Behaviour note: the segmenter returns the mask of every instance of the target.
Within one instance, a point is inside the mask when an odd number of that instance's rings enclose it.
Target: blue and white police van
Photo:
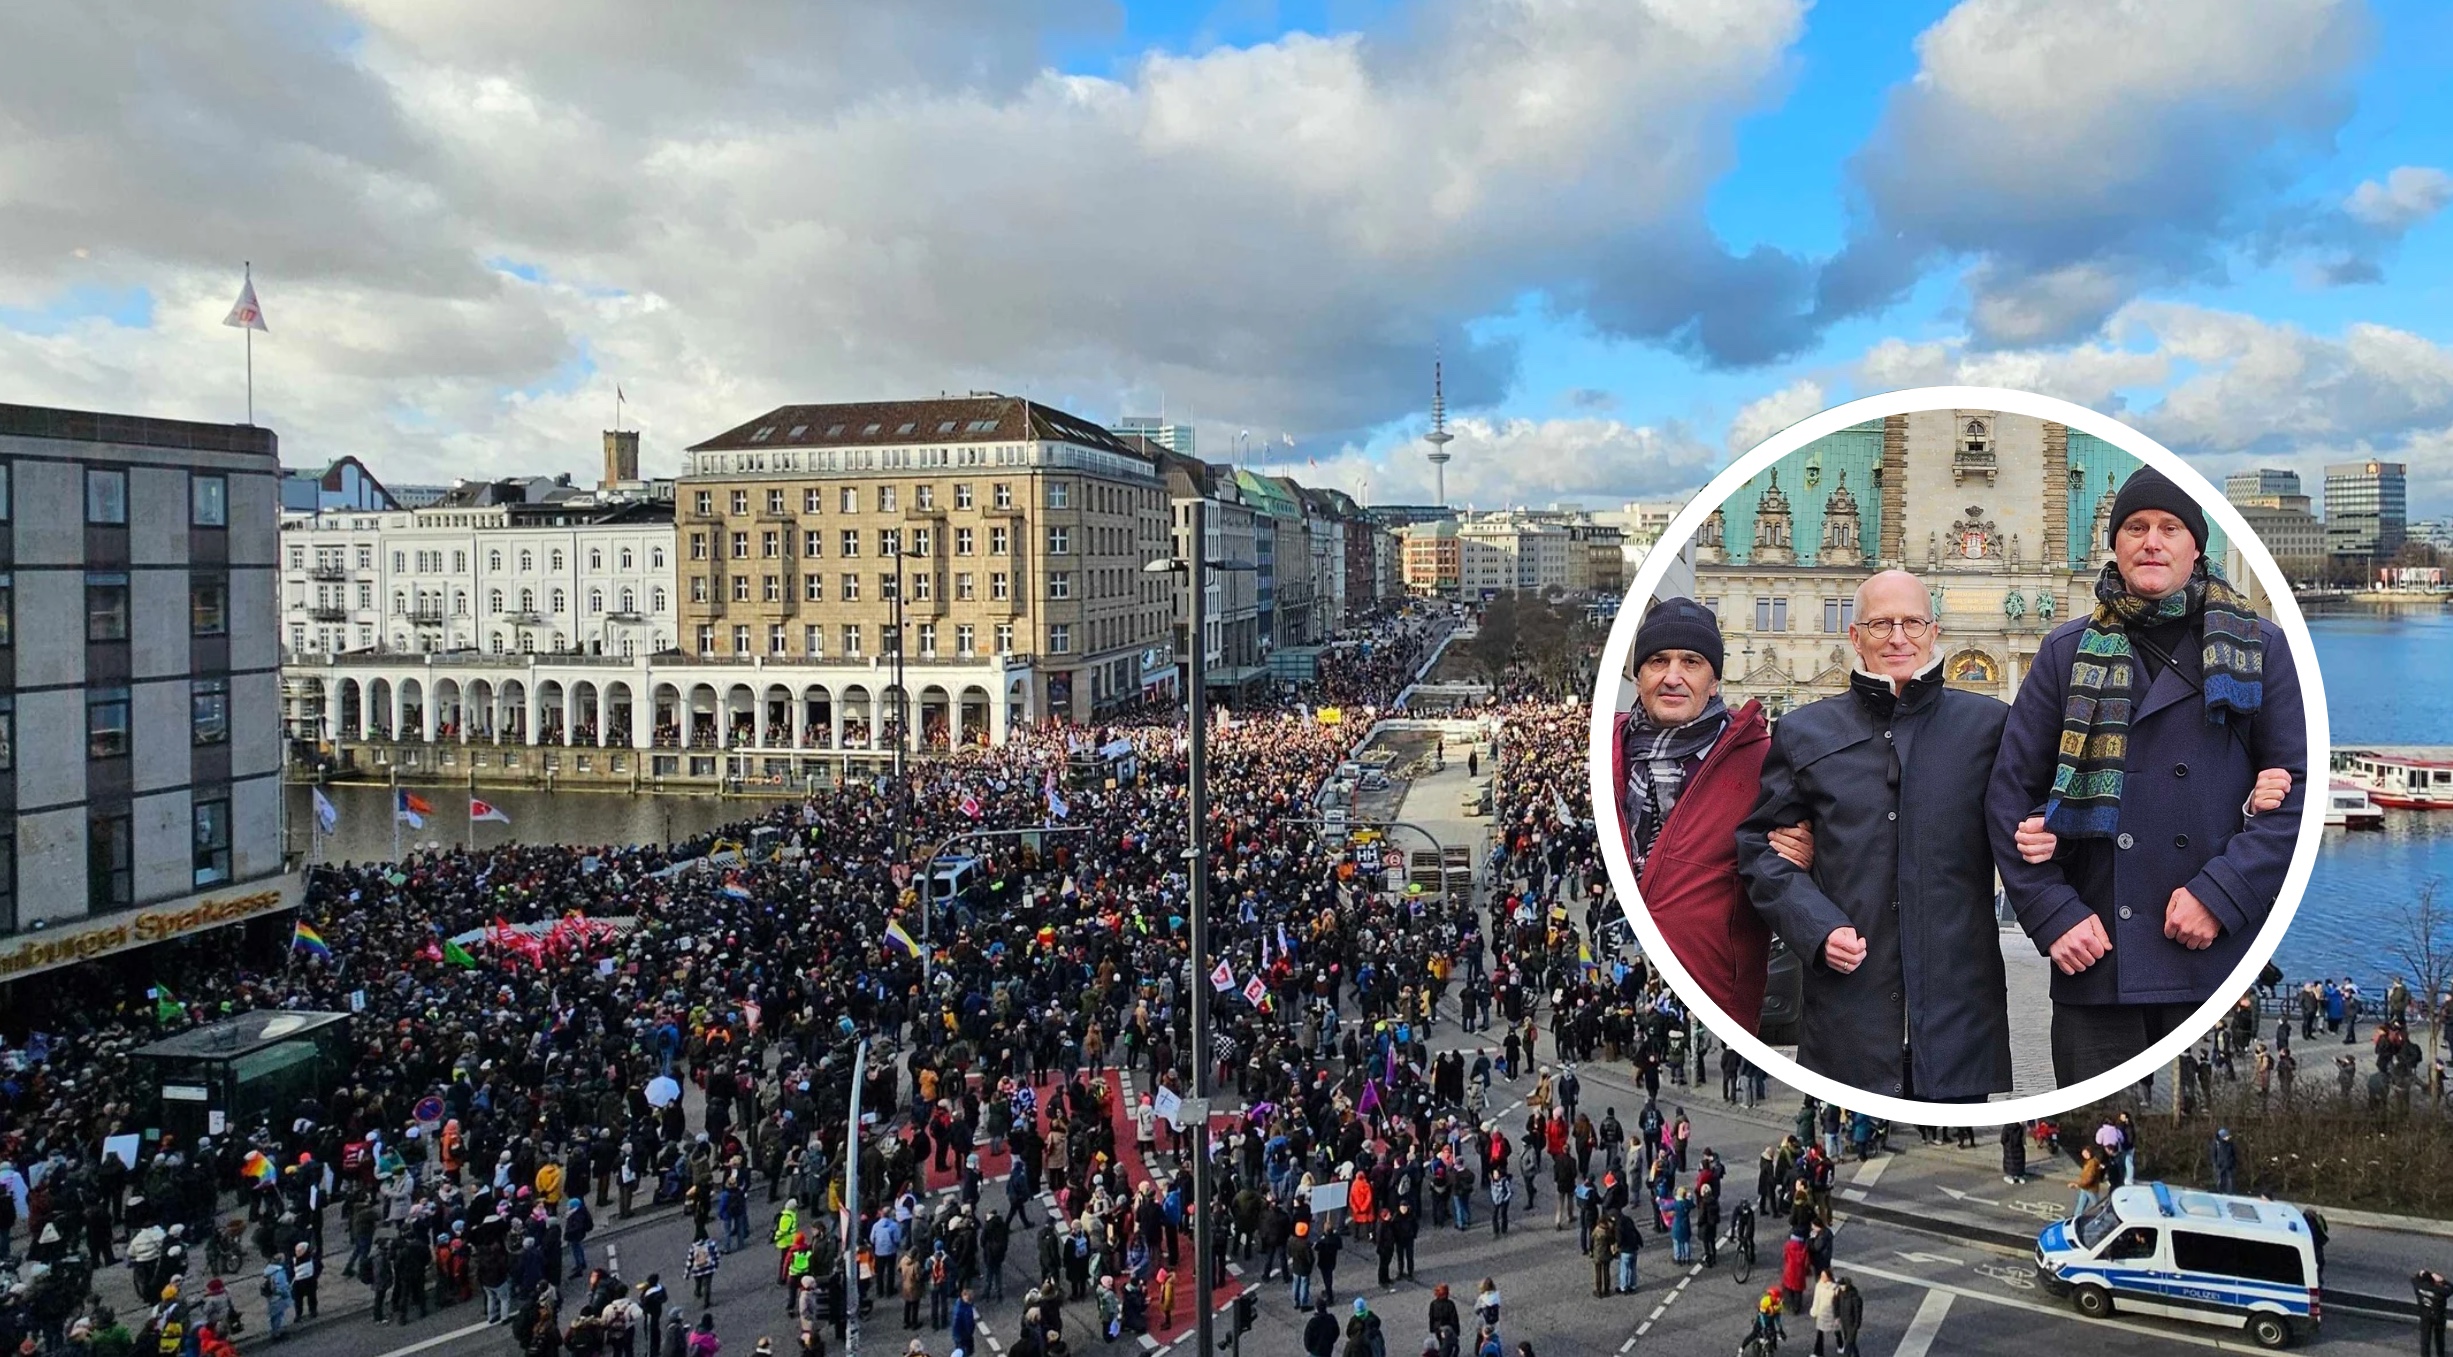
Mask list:
[[[2240,1327],[2259,1345],[2277,1349],[2313,1332],[2322,1317],[2314,1237],[2300,1208],[2273,1201],[2144,1183],[2118,1188],[2081,1215],[2046,1226],[2037,1237],[2036,1260],[2040,1283],[2055,1294],[2069,1296],[2081,1314],[2101,1318],[2119,1311]]]

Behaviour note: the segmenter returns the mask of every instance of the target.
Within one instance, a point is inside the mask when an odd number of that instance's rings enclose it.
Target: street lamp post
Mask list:
[[[909,701],[905,671],[907,643],[904,606],[906,583],[904,561],[927,559],[919,553],[904,550],[898,536],[893,553],[894,569],[892,676],[893,704],[892,765],[895,788],[894,810],[895,820],[894,852],[896,861],[908,863],[912,813],[906,762],[909,721]]]
[[[1214,1351],[1213,1281],[1215,1269],[1209,1151],[1208,1085],[1212,1056],[1210,1038],[1208,938],[1205,600],[1206,566],[1205,502],[1195,497],[1188,505],[1184,556],[1150,563],[1144,569],[1185,573],[1188,586],[1187,798],[1190,956],[1192,1079],[1191,1120],[1196,1271],[1195,1354],[1206,1357]]]

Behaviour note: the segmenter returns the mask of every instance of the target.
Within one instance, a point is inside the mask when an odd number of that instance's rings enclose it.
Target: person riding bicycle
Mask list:
[[[1737,1252],[1751,1262],[1755,1257],[1755,1230],[1756,1212],[1752,1202],[1741,1200],[1732,1214],[1730,1228],[1730,1239]]]
[[[1783,1305],[1778,1286],[1769,1288],[1758,1300],[1749,1333],[1739,1350],[1744,1357],[1769,1357],[1776,1352],[1785,1335],[1782,1319]]]

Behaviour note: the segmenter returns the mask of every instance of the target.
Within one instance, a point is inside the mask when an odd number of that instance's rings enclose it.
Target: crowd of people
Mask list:
[[[1198,1060],[1223,1106],[1209,1161],[1218,1257],[1261,1257],[1321,1313],[1335,1304],[1339,1241],[1373,1250],[1383,1276],[1410,1275],[1423,1228],[1511,1226],[1515,1160],[1537,1161],[1557,1132],[1516,1142],[1489,1117],[1493,1073],[1534,1078],[1570,1145],[1601,1143],[1565,1065],[1608,1052],[1683,1070],[1684,1020],[1634,968],[1594,961],[1588,944],[1606,893],[1589,825],[1564,812],[1582,777],[1581,716],[1550,697],[1518,697],[1486,714],[1503,739],[1491,909],[1417,890],[1316,833],[1312,793],[1426,659],[1446,618],[1385,618],[1325,656],[1317,683],[1283,706],[1222,714],[1210,729],[1211,975],[1191,976],[1183,731],[1174,712],[1133,713],[1102,729],[1052,728],[913,766],[908,789],[857,781],[689,843],[595,847],[514,844],[312,869],[305,914],[331,958],[248,955],[235,929],[155,949],[152,986],[106,974],[0,1052],[0,1248],[0,1348],[85,1352],[119,1331],[164,1353],[212,1351],[252,1318],[278,1338],[333,1298],[325,1273],[373,1295],[372,1323],[413,1322],[439,1306],[474,1305],[534,1354],[691,1350],[712,1326],[712,1278],[746,1252],[771,1254],[786,1345],[823,1352],[854,1317],[938,1331],[971,1352],[982,1306],[1011,1306],[1010,1353],[1063,1354],[1069,1308],[1106,1336],[1170,1326],[1202,1301],[1191,1263],[1193,1156],[1154,1106],[1190,1095]],[[259,1124],[143,1142],[132,1164],[103,1145],[144,1125],[134,1048],[185,1027],[267,1007],[352,1013],[346,1077]],[[645,1279],[614,1277],[589,1250],[602,1223],[669,1202],[693,1220],[690,1252]],[[910,848],[964,831],[1057,822],[1069,832],[977,842],[977,882],[921,925]],[[1134,777],[1078,786],[1072,756],[1121,739],[1136,746]],[[1491,1057],[1432,1056],[1428,1040],[1448,1011],[1493,1034]],[[844,1176],[855,1047],[868,1042],[864,1106],[884,1114]],[[1495,1297],[1487,1311],[1458,1316],[1447,1342],[1504,1354]],[[713,845],[773,827],[781,851],[721,867],[698,863]],[[1620,1150],[1606,1143],[1590,1216],[1624,1205]],[[858,1285],[839,1268],[843,1203],[857,1185]],[[1214,986],[1209,1049],[1191,1050],[1192,985]],[[1004,1260],[1018,1248],[1040,1283],[1007,1297]],[[1379,1331],[1378,1316],[1347,1315],[1345,1341]]]

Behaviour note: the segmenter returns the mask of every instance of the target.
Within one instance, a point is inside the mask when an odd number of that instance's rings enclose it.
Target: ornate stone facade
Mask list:
[[[1946,674],[1952,685],[2009,700],[2014,695],[2044,634],[2092,602],[2093,576],[2109,556],[2104,536],[2113,492],[2138,462],[2128,454],[2086,434],[2031,417],[1995,411],[1936,409],[1853,426],[1807,445],[1752,480],[1714,512],[1698,539],[1696,593],[1720,617],[1726,640],[1725,692],[1732,702],[1760,696],[1776,714],[1844,687],[1853,659],[1847,636],[1857,584],[1877,569],[1897,567],[1915,571],[1934,594]],[[2218,562],[2230,559],[2218,529],[2211,549]]]

